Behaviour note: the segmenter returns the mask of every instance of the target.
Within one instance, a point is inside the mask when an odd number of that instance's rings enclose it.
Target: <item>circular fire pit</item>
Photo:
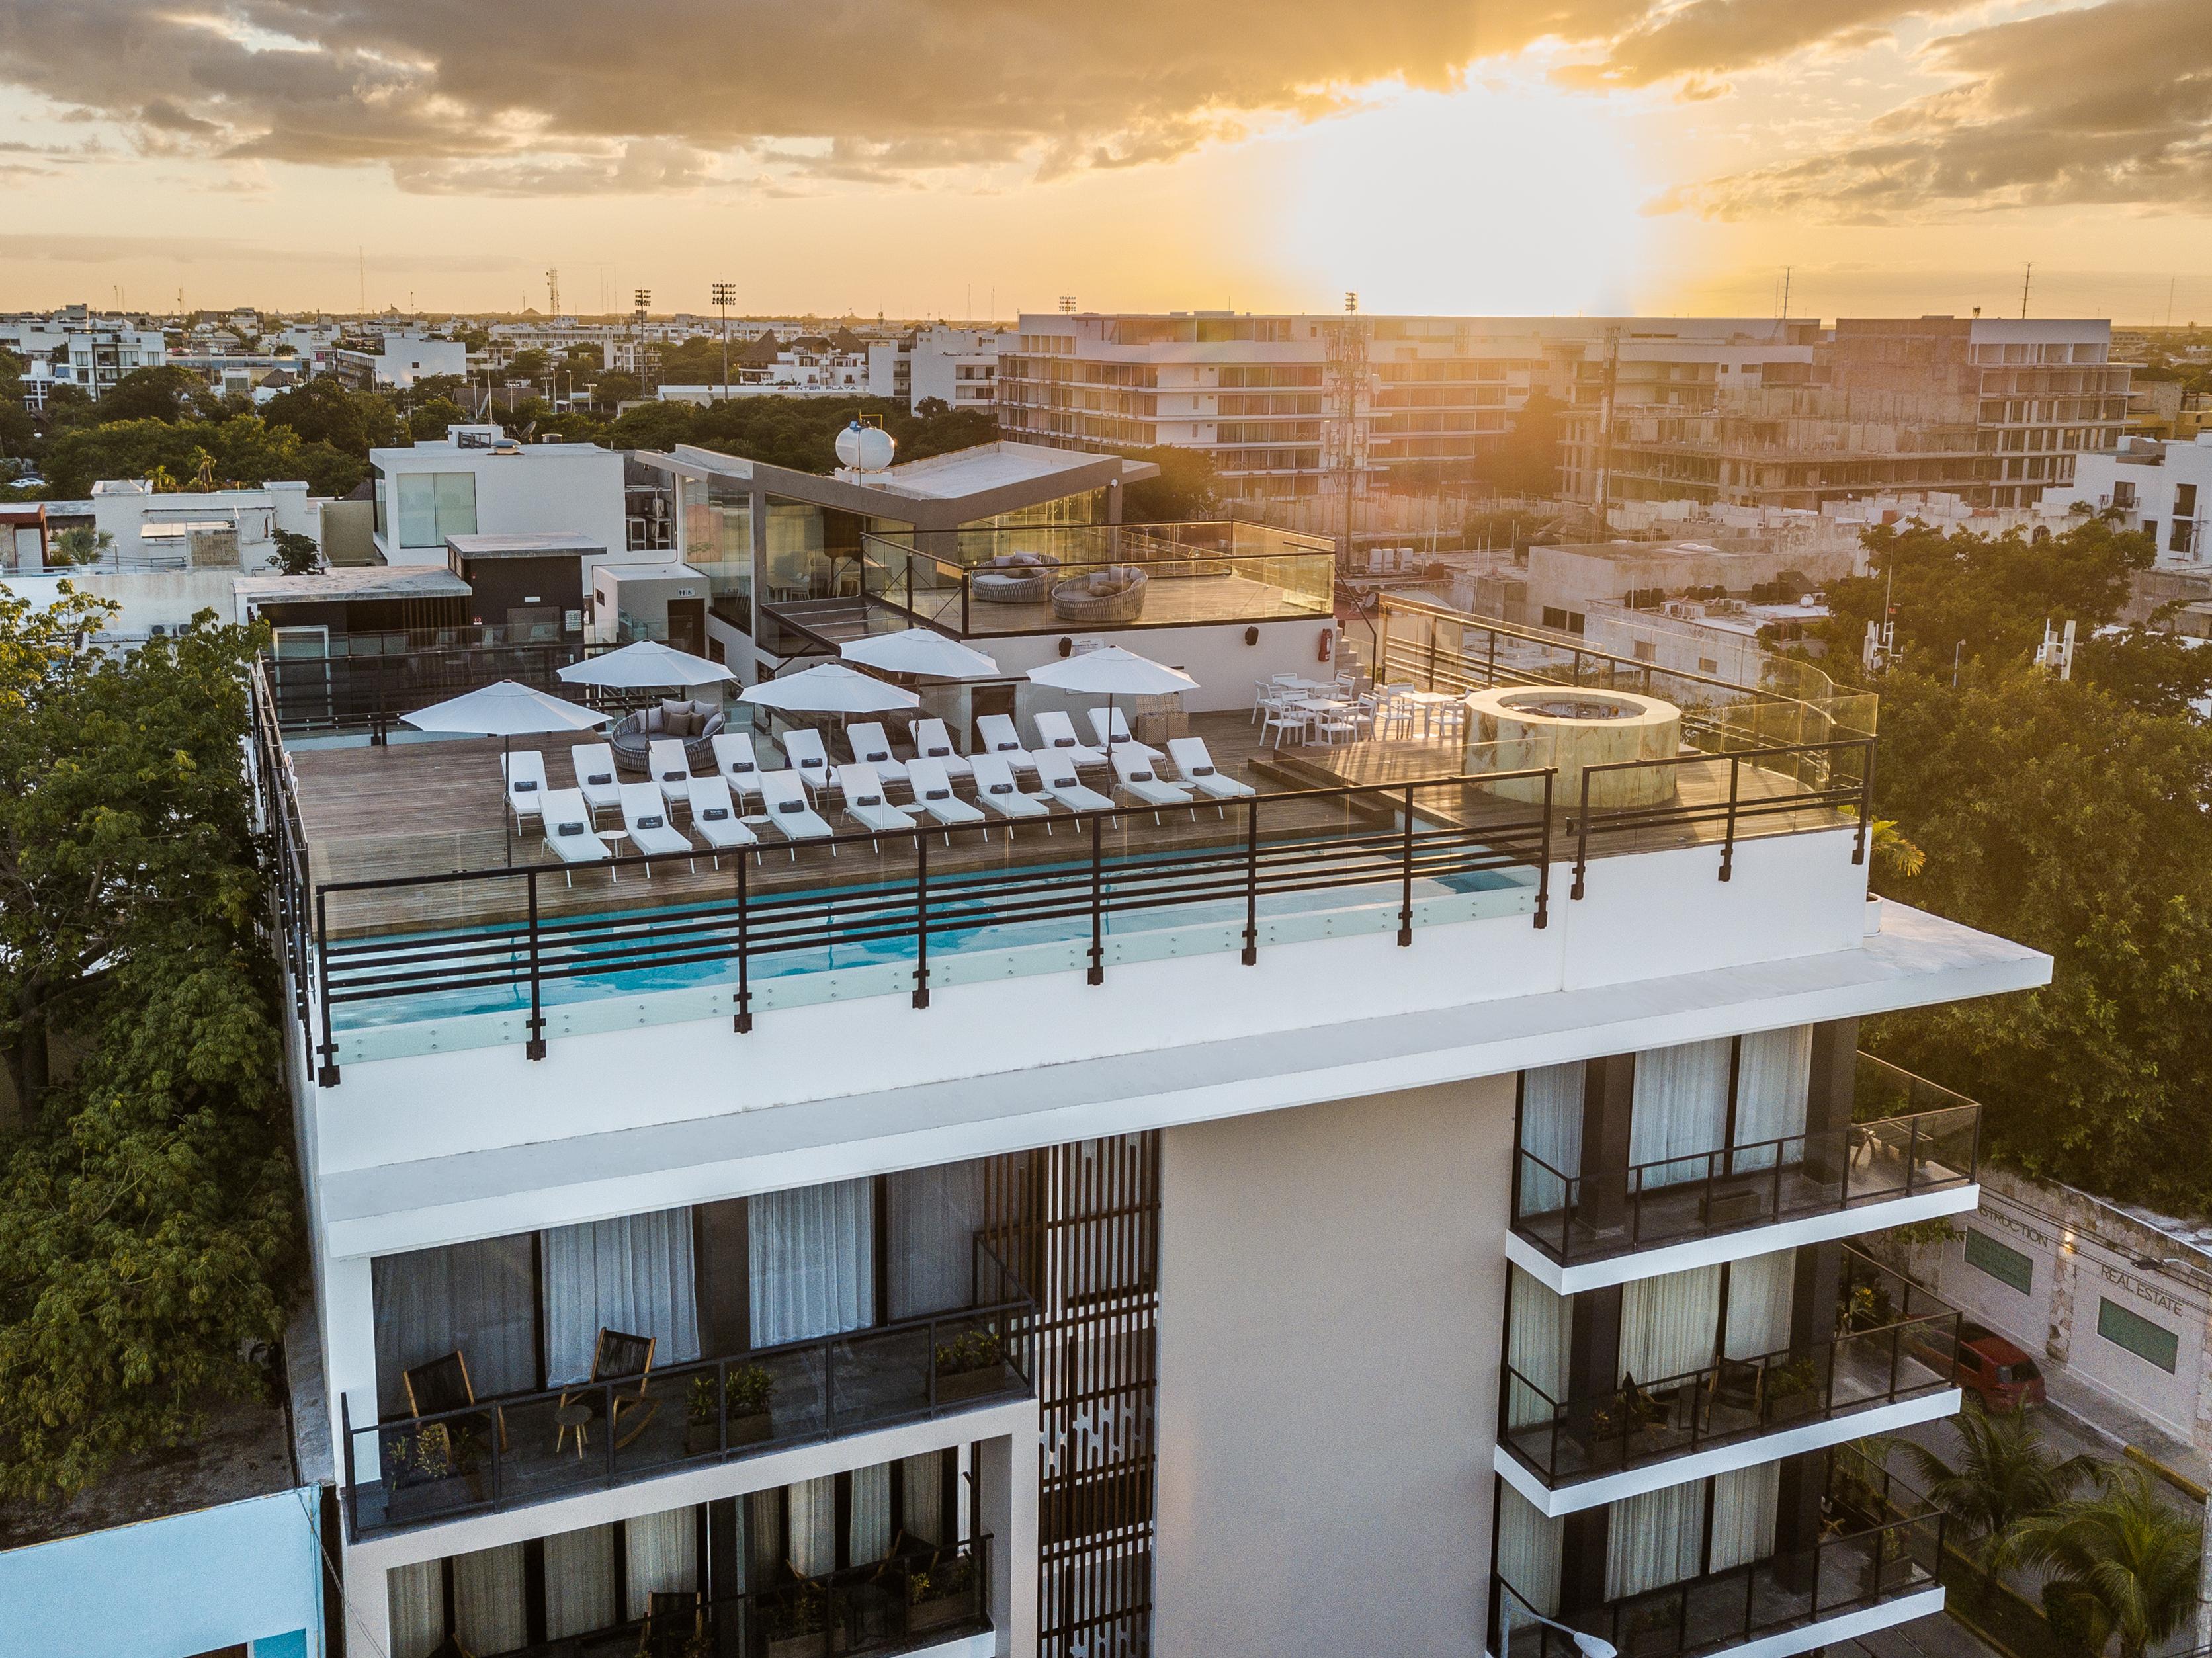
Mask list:
[[[1579,805],[1585,768],[1673,756],[1680,750],[1681,718],[1679,708],[1659,699],[1627,693],[1570,687],[1521,686],[1472,692],[1463,701],[1468,714],[1468,770],[1506,772],[1555,766],[1554,804],[1570,807]],[[1674,768],[1650,767],[1597,772],[1590,779],[1590,805],[1607,808],[1654,804],[1672,798],[1675,785]],[[1502,781],[1494,791],[1507,799],[1540,801],[1544,790],[1540,778]]]

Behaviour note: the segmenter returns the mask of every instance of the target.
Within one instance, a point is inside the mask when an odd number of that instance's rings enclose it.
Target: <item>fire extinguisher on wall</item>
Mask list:
[[[1318,638],[1318,660],[1326,665],[1332,659],[1334,638],[1334,629],[1327,629],[1321,632]]]

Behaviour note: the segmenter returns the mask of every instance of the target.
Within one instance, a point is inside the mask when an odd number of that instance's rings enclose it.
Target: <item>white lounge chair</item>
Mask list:
[[[748,799],[760,797],[762,769],[749,732],[722,732],[714,735],[711,742],[718,774],[741,805]]]
[[[909,813],[887,802],[882,783],[872,767],[864,762],[839,767],[837,779],[846,812],[873,838],[884,834],[912,833],[919,825]],[[877,851],[880,853],[880,841],[874,841]]]
[[[1111,710],[1095,708],[1087,711],[1090,723],[1099,744],[1116,751],[1127,747],[1156,763],[1164,757],[1159,750],[1134,739],[1122,709],[1115,706]],[[1111,736],[1109,732],[1109,713],[1111,720]]]
[[[1191,806],[1195,818],[1194,795],[1190,789],[1161,780],[1152,770],[1151,762],[1125,748],[1117,748],[1111,757],[1120,787],[1142,803],[1153,808],[1156,822],[1159,822],[1159,808],[1171,806]]]
[[[583,794],[578,790],[548,791],[544,798],[543,820],[547,848],[565,865],[603,862],[611,859],[610,848],[595,835],[591,811]],[[573,872],[563,871],[568,884],[573,885]]]
[[[1008,821],[1010,839],[1012,823],[1030,819],[1043,819],[1050,834],[1050,808],[1045,800],[1019,791],[1006,756],[997,754],[979,754],[970,757],[981,805],[987,810]]]
[[[568,751],[581,799],[589,809],[594,828],[599,811],[619,811],[620,798],[617,767],[611,747],[605,743],[574,745]]]
[[[890,744],[880,722],[859,722],[848,726],[848,738],[857,762],[872,768],[879,782],[907,782],[906,765],[894,756]]]
[[[1218,802],[1253,796],[1256,792],[1252,785],[1223,774],[1217,769],[1202,739],[1194,737],[1170,738],[1167,744],[1170,756],[1179,772],[1179,782],[1214,800],[1222,817],[1226,811],[1219,808]]]
[[[653,739],[648,745],[648,771],[665,805],[672,808],[680,802],[688,804],[691,774],[684,741],[678,739]]]
[[[795,769],[764,774],[763,779],[763,798],[770,823],[792,847],[792,858],[795,863],[797,841],[830,839],[835,832],[830,824],[812,809],[804,781]],[[836,847],[831,846],[832,857],[836,856]]]
[[[1012,718],[1004,714],[985,714],[977,719],[977,729],[984,750],[998,756],[1006,766],[1017,774],[1034,774],[1036,769],[1035,758],[1023,745]],[[975,756],[970,756],[971,768]]]
[[[933,758],[919,757],[908,762],[909,781],[914,792],[914,809],[921,812],[945,831],[945,842],[949,846],[951,828],[986,824],[985,813],[957,796],[943,762]],[[988,825],[982,830],[985,840],[988,839]]]
[[[1067,715],[1060,711],[1037,712],[1033,720],[1042,746],[1039,753],[1046,750],[1060,752],[1079,767],[1103,768],[1108,762],[1105,752],[1082,743]]]
[[[542,754],[533,750],[502,754],[501,763],[507,809],[513,815],[518,830],[531,820],[542,820],[544,796],[550,792]]]
[[[714,865],[719,869],[719,853],[722,850],[737,850],[742,857],[744,849],[758,847],[758,837],[741,819],[728,784],[720,775],[708,778],[694,777],[687,786],[691,828],[703,838],[714,856]]]
[[[625,830],[636,853],[647,855],[688,853],[695,850],[689,838],[669,824],[668,806],[657,783],[625,783],[621,789],[621,803]],[[651,878],[652,865],[646,865],[647,879]]]
[[[968,759],[957,750],[942,719],[916,720],[911,731],[916,757],[939,761],[948,776],[955,778],[972,775]]]
[[[1114,804],[1109,797],[1081,784],[1074,762],[1060,751],[1045,750],[1037,755],[1041,787],[1047,797],[1073,811],[1111,811]]]
[[[810,728],[799,727],[787,730],[780,740],[792,768],[811,792],[817,793],[828,788],[831,772],[830,762],[819,733]]]

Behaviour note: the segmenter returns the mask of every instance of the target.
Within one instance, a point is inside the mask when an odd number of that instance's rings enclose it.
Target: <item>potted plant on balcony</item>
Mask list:
[[[1795,1420],[1813,1413],[1818,1404],[1818,1373],[1814,1362],[1809,1356],[1771,1367],[1767,1372],[1766,1394],[1769,1424]]]
[[[936,1397],[939,1405],[962,1402],[1004,1390],[1013,1378],[1004,1339],[994,1332],[977,1328],[934,1348]]]
[[[976,1581],[974,1559],[963,1554],[947,1558],[933,1558],[927,1569],[909,1573],[907,1586],[908,1627],[909,1633],[919,1633],[969,1619],[976,1615],[973,1593]]]
[[[753,1363],[728,1371],[722,1407],[726,1424],[726,1444],[733,1447],[766,1441],[772,1430],[770,1400],[774,1381],[766,1367]],[[704,1455],[718,1449],[724,1442],[716,1421],[716,1384],[712,1375],[693,1376],[687,1398],[686,1450],[692,1455]]]
[[[1887,1287],[1878,1283],[1859,1284],[1851,1291],[1843,1308],[1838,1333],[1845,1334],[1882,1328],[1893,1322],[1893,1304]]]
[[[765,1658],[817,1658],[823,1647],[823,1638],[828,1619],[827,1599],[823,1590],[817,1583],[804,1582],[795,1585],[762,1609]]]

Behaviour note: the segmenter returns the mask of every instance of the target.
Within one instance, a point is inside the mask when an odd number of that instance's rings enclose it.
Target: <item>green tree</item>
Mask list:
[[[408,430],[413,440],[418,442],[443,440],[449,425],[467,423],[467,416],[457,404],[444,398],[434,398],[426,402],[418,403],[407,416]]]
[[[2212,698],[2212,648],[2202,641],[2148,629],[2127,629],[2110,631],[2078,641],[2072,669],[2075,677],[2144,714],[2185,719],[2203,719],[2197,708]]]
[[[112,533],[84,525],[74,525],[53,537],[47,552],[47,563],[56,567],[73,567],[95,562],[112,548],[113,539]]]
[[[1212,455],[1206,451],[1168,446],[1127,452],[1129,459],[1152,463],[1159,468],[1158,477],[1123,486],[1122,512],[1124,522],[1175,523],[1202,520],[1218,516],[1218,477]]]
[[[207,465],[217,486],[259,484],[274,480],[305,479],[316,494],[344,494],[366,474],[365,462],[321,440],[304,441],[295,429],[243,415],[213,424],[174,424],[149,420],[112,422],[67,431],[51,441],[46,459],[50,483],[58,499],[82,498],[100,479],[143,477],[162,474],[177,480],[193,480]]]
[[[2102,1491],[2026,1519],[2018,1528],[2013,1552],[2022,1564],[2050,1573],[2043,1595],[2055,1626],[2077,1632],[2086,1650],[2095,1655],[2116,1642],[2119,1658],[2142,1658],[2149,1648],[2175,1632],[2195,1610],[2202,1547],[2201,1524],[2164,1499],[2148,1469],[2118,1466],[2106,1472]]]
[[[1505,493],[1543,497],[1557,495],[1559,485],[1558,455],[1559,416],[1564,405],[1547,394],[1534,392],[1513,418],[1504,435],[1481,463],[1483,474],[1495,489]]]
[[[197,418],[205,387],[197,376],[179,367],[159,366],[138,368],[122,377],[99,401],[99,417],[103,423],[138,420],[156,420],[173,423]]]
[[[261,1383],[244,1350],[280,1337],[299,1248],[273,964],[257,930],[264,894],[240,752],[246,722],[241,669],[257,636],[204,616],[182,634],[119,655],[83,643],[109,610],[65,584],[50,609],[0,598],[0,1035],[17,1108],[0,1133],[0,1494],[34,1497],[81,1488],[122,1455],[191,1438],[211,1395],[249,1394]]]
[[[270,424],[287,427],[298,433],[302,441],[327,443],[337,452],[365,460],[371,447],[396,446],[402,430],[390,402],[380,394],[350,390],[331,375],[312,378],[297,387],[278,394],[262,407],[262,418]]]
[[[24,390],[21,377],[25,360],[11,352],[0,349],[0,457],[21,457],[29,455],[37,437],[37,424],[24,405]]]
[[[1952,1419],[1962,1443],[1955,1462],[1928,1448],[1907,1442],[1899,1447],[1916,1471],[1922,1491],[1930,1503],[1967,1531],[1971,1546],[1979,1549],[1985,1580],[1994,1578],[2008,1564],[2017,1533],[2033,1518],[2052,1511],[2091,1475],[2095,1463],[2087,1456],[2060,1457],[2045,1444],[2036,1424],[2020,1409],[1995,1415],[1977,1407],[1966,1409]]]
[[[2150,538],[2090,518],[2040,542],[2015,531],[1993,537],[1961,531],[1948,535],[1915,522],[1870,530],[1863,538],[1869,555],[1868,575],[1831,581],[1826,589],[1832,619],[1821,630],[1832,655],[1856,659],[1869,623],[1882,621],[1886,604],[1894,608],[1897,641],[1905,660],[1923,673],[1949,673],[1954,659],[2024,661],[2033,653],[2048,623],[2075,620],[2081,634],[2113,619],[2128,598],[2130,577],[2155,558]]]
[[[276,545],[278,567],[286,575],[301,575],[313,574],[321,568],[320,550],[313,537],[299,532],[279,529],[275,531],[273,538]]]

